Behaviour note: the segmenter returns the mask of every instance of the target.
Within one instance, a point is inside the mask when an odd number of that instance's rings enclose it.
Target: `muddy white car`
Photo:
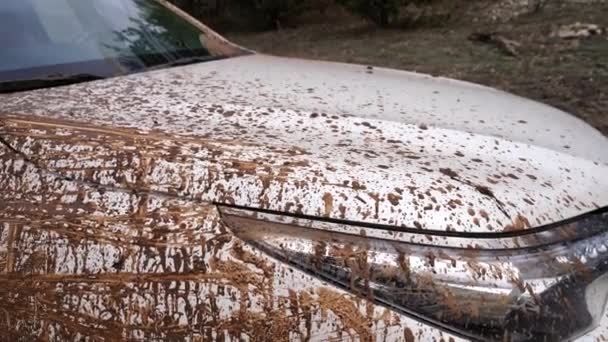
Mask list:
[[[608,139],[584,122],[555,108],[474,84],[396,70],[265,56],[231,44],[169,3],[151,0],[20,0],[0,3],[0,272],[0,340],[230,340],[279,341],[287,340],[434,341],[477,340],[520,341],[594,340],[608,336],[608,318],[605,311],[608,292]]]

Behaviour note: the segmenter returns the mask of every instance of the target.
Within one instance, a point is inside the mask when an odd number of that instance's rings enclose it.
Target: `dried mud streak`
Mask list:
[[[40,119],[34,120],[26,120],[14,119],[10,116],[5,116],[5,118],[0,117],[0,143],[14,153],[20,156],[24,161],[33,165],[37,168],[43,170],[49,174],[63,180],[75,182],[84,185],[99,189],[138,194],[146,194],[166,198],[172,198],[176,199],[181,197],[175,194],[147,189],[134,187],[119,187],[92,181],[87,178],[84,179],[71,176],[48,167],[42,159],[31,156],[19,150],[8,142],[2,135],[10,136],[9,134],[16,136],[14,132],[10,132],[7,123],[14,123],[27,126],[38,127],[50,127],[104,134],[111,136],[138,138],[142,138],[154,140],[159,140],[170,139],[171,141],[186,142],[195,142],[199,143],[205,139],[183,137],[169,136],[162,134],[153,134],[148,133],[144,134],[133,130],[121,129],[106,129],[97,127],[93,127],[77,122],[61,121]]]
[[[319,288],[320,306],[322,310],[329,310],[338,316],[341,320],[345,322],[346,333],[351,334],[347,329],[352,329],[362,341],[374,341],[374,339],[370,328],[371,322],[365,317],[361,313],[354,303],[344,295],[336,292],[328,288]]]
[[[33,315],[43,322],[52,325],[69,336],[74,333],[88,335],[95,334],[107,338],[118,339],[126,337],[125,333],[133,330],[155,332],[152,336],[171,336],[172,323],[164,328],[142,327],[133,327],[127,322],[119,322],[115,320],[106,324],[102,318],[104,311],[100,312],[98,317],[93,317],[75,308],[69,315],[55,299],[67,296],[60,294],[75,285],[80,296],[101,298],[95,305],[105,306],[108,310],[122,312],[128,316],[137,313],[138,309],[130,304],[126,307],[118,303],[124,300],[122,293],[134,286],[141,295],[154,297],[159,302],[172,292],[170,284],[175,283],[186,288],[201,286],[205,284],[217,283],[223,286],[232,286],[236,289],[242,288],[242,282],[255,286],[260,283],[259,276],[243,267],[224,267],[225,261],[216,260],[214,271],[199,273],[175,269],[171,272],[159,272],[151,269],[146,273],[138,267],[130,271],[117,271],[107,270],[102,274],[92,274],[85,269],[81,271],[75,270],[67,274],[63,273],[34,274],[41,265],[9,267],[10,272],[0,276],[2,288],[15,290],[4,292],[0,296],[4,308],[11,314],[15,312],[25,315],[24,319],[29,320]],[[87,263],[86,246],[92,243],[104,248],[104,242],[100,243],[94,231],[84,237],[71,241],[66,248],[80,255],[73,255]],[[26,246],[21,246],[28,237],[26,233],[8,241],[9,255],[14,255],[13,259],[20,259],[27,254]],[[162,252],[163,247],[137,250],[136,246],[129,252],[125,249],[120,249],[121,253],[134,254],[129,258],[143,258],[146,254]],[[204,328],[232,331],[227,320],[206,324]],[[21,226],[34,233],[48,234],[46,230],[39,231],[35,226],[29,227],[28,219],[23,219]],[[86,214],[64,218],[66,221],[81,222],[87,219]],[[46,258],[53,258],[62,251],[52,249],[47,252]],[[16,326],[8,326],[2,331],[21,330]],[[26,298],[33,298],[38,303],[33,308]],[[161,269],[172,268],[170,263],[162,263]],[[186,247],[178,246],[173,251],[184,251]],[[136,213],[129,221],[139,220]],[[54,239],[59,243],[62,239],[61,234]],[[149,317],[150,323],[158,324],[155,319]],[[229,274],[220,271],[224,269],[230,270]],[[20,322],[17,317],[12,316],[16,323]],[[108,301],[118,304],[108,306]],[[71,266],[78,269],[78,263]],[[136,230],[137,222],[132,222]],[[10,235],[15,236],[13,228]],[[100,329],[92,328],[101,325]]]
[[[197,137],[169,135],[161,132],[140,132],[133,129],[105,128],[64,120],[55,120],[36,118],[25,120],[6,115],[0,118],[0,134],[19,139],[33,136],[30,130],[37,129],[46,130],[49,134],[38,137],[42,144],[63,148],[76,146],[81,147],[101,147],[105,153],[96,157],[103,158],[103,162],[112,162],[113,157],[117,162],[124,161],[116,158],[124,158],[129,164],[124,167],[113,167],[110,181],[103,184],[92,180],[94,174],[105,170],[99,167],[63,169],[49,166],[56,156],[36,155],[28,155],[10,143],[7,139],[3,139],[3,143],[12,150],[21,155],[25,160],[33,163],[38,167],[52,173],[58,177],[98,187],[141,193],[154,193],[162,196],[181,197],[177,186],[166,191],[151,190],[145,178],[149,170],[149,162],[164,161],[184,157],[176,154],[182,144],[192,144],[193,148],[205,151],[212,159],[225,153],[227,147],[258,146],[241,142],[217,140],[209,140]],[[237,165],[237,174],[258,176],[265,184],[262,194],[268,189],[268,176],[258,175],[259,164],[252,162],[227,159],[233,165]],[[226,172],[211,164],[206,170],[209,174],[207,183],[217,178],[221,172]],[[131,147],[136,147],[135,151],[124,152],[125,156],[120,155],[121,151],[115,150],[114,144],[121,144]],[[119,181],[130,171],[135,171],[136,183],[126,183]],[[73,136],[67,137],[57,133],[62,129],[69,130]],[[70,153],[52,151],[69,160]],[[83,139],[73,140],[83,133],[92,140]],[[198,199],[202,193],[187,195],[191,199]],[[85,157],[94,160],[96,156],[90,153]],[[154,146],[155,143],[165,143],[169,146]],[[134,164],[134,158],[139,159],[139,165]],[[209,190],[213,184],[207,184],[205,190]],[[220,198],[227,195],[219,194]],[[178,163],[178,167],[185,167]],[[275,180],[281,180],[280,176]]]
[[[148,193],[115,190],[66,179],[25,160],[22,154],[2,144],[0,152],[0,182],[16,182],[0,194],[0,232],[8,225],[10,240],[5,242],[8,253],[0,254],[0,264],[9,264],[0,275],[0,304],[11,317],[10,321],[0,320],[0,338],[11,340],[22,337],[34,340],[54,336],[65,339],[94,336],[112,340],[140,338],[181,339],[189,337],[207,338],[222,336],[233,340],[245,335],[254,340],[278,339],[283,341],[298,335],[307,340],[311,335],[320,336],[311,329],[318,326],[320,303],[318,296],[296,291],[296,296],[307,301],[297,308],[288,309],[280,303],[286,300],[274,292],[275,264],[247,249],[221,223],[216,210],[204,204]],[[339,330],[348,330],[354,327],[355,331],[367,334],[359,325],[355,317],[338,316],[332,326]],[[113,208],[112,195],[131,200],[125,208]],[[39,183],[40,189],[27,189],[23,171]],[[76,203],[64,202],[71,194],[77,195]],[[187,304],[182,310],[176,306],[177,301]],[[29,196],[42,193],[41,201]],[[225,315],[226,305],[234,308]],[[263,304],[260,309],[255,309],[255,302]],[[344,297],[341,302],[346,305],[350,299]],[[110,252],[100,254],[94,251],[105,250]],[[32,254],[32,243],[38,246]]]

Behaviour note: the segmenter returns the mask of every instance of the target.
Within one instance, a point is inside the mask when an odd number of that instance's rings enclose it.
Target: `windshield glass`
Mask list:
[[[64,77],[71,75],[87,75],[99,78],[126,74],[145,70],[149,68],[191,58],[201,61],[227,57],[244,53],[239,49],[222,41],[214,34],[203,30],[158,1],[152,0],[7,0],[0,3],[0,78],[0,84],[12,85],[15,81]]]

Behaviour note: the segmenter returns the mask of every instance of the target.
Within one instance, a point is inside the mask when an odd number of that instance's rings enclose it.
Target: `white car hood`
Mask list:
[[[385,120],[416,125],[424,125],[504,138],[522,143],[540,146],[596,161],[608,162],[607,138],[580,119],[552,107],[491,88],[467,82],[403,71],[349,64],[323,62],[259,55],[253,55],[211,64],[204,64],[180,72],[193,73],[189,75],[195,83],[198,77],[204,77],[199,83],[206,85],[197,89],[195,93],[183,95],[212,103],[232,103],[247,106],[277,108]]]
[[[608,205],[608,140],[587,124],[559,110],[485,87],[457,81],[385,69],[254,55],[57,88],[8,95],[0,98],[0,127],[4,142],[55,171],[74,178],[116,187],[132,187],[205,201],[273,211],[430,230],[483,233],[522,230],[556,222]],[[132,158],[118,158],[128,150]]]

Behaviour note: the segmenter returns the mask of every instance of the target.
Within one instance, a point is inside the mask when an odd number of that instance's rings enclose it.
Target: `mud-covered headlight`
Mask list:
[[[532,230],[528,232],[478,235],[462,234],[427,235],[405,229],[359,224],[290,216],[232,208],[221,208],[223,220],[241,239],[272,256],[354,293],[447,330],[476,339],[523,341],[550,341],[574,338],[596,327],[604,311],[608,294],[608,211],[598,211],[561,224]]]

